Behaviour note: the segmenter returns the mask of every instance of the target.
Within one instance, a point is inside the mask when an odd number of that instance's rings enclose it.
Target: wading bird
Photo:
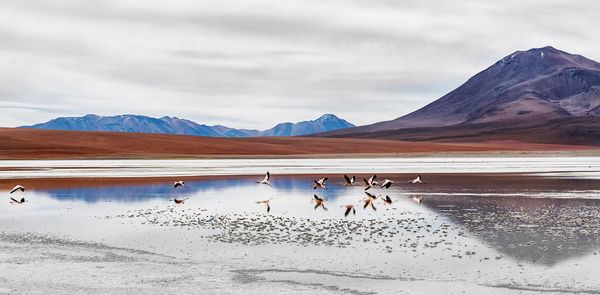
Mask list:
[[[324,204],[326,200],[322,198],[318,197],[315,193],[314,198],[312,201],[315,205],[314,207],[315,211],[319,206],[323,208],[324,210],[328,210],[327,209]]]
[[[378,184],[378,182],[376,180],[377,177],[378,176],[374,175],[368,179],[363,179],[364,181],[366,186],[365,191],[373,187],[373,186]]]
[[[269,199],[260,201],[256,201],[256,204],[264,204],[266,206],[267,212],[268,214],[270,211],[270,200],[272,200],[272,198]]]
[[[416,178],[410,181],[408,181],[412,184],[422,183],[422,180],[421,175],[418,175]]]
[[[271,176],[269,172],[267,171],[265,176],[261,181],[257,181],[256,183],[265,184],[271,186],[270,179]]]
[[[175,181],[173,185],[174,188],[180,187],[184,187],[188,188],[187,187],[184,182],[185,181]]]
[[[326,181],[329,179],[326,177],[318,180],[314,180],[313,190],[314,189],[321,188],[325,188],[326,186]]]
[[[350,213],[351,211],[355,216],[356,212],[354,205],[350,204],[346,205],[340,206],[346,208],[345,211],[344,216],[347,217]]]
[[[381,186],[381,188],[384,188],[389,189],[394,182],[394,181],[387,179],[385,179]]]
[[[26,188],[25,187],[20,185],[16,185],[10,192],[10,194],[11,194],[19,190],[23,192],[25,192]]]
[[[353,186],[355,181],[355,176],[352,176],[351,179],[348,175],[344,175],[344,176],[346,183],[343,185],[348,186]]]

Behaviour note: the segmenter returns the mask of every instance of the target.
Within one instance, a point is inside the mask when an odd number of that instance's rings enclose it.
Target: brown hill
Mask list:
[[[282,137],[266,138],[213,138],[192,136],[153,134],[40,130],[29,129],[0,128],[0,159],[74,159],[97,158],[194,158],[243,157],[314,156],[367,155],[387,155],[405,153],[487,152],[494,151],[535,151],[581,149],[586,148],[567,145],[553,145],[518,143],[453,143],[407,142],[395,140],[335,138]]]
[[[600,146],[600,117],[584,116],[586,117],[574,117],[538,122],[524,122],[503,126],[496,123],[464,124],[440,127],[406,128],[402,129],[370,132],[359,132],[351,134],[333,135],[328,136],[343,138],[390,139],[417,142],[417,141],[457,143],[462,142],[487,142],[514,141],[536,143],[593,146]]]

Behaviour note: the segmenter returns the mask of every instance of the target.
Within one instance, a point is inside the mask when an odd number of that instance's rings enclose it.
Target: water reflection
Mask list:
[[[190,197],[189,205],[213,209],[219,213],[264,213],[264,206],[255,205],[254,201],[273,197],[271,215],[323,219],[331,218],[344,219],[342,205],[350,203],[359,206],[357,216],[349,216],[348,220],[375,219],[383,220],[406,219],[408,214],[428,212],[427,221],[429,225],[440,222],[438,218],[449,221],[465,232],[498,251],[517,260],[544,265],[553,265],[570,258],[583,256],[595,252],[600,246],[600,199],[560,199],[561,194],[567,194],[572,198],[573,194],[590,195],[595,191],[585,190],[579,192],[554,190],[545,192],[559,198],[542,198],[544,191],[539,188],[535,190],[535,198],[526,198],[533,193],[523,188],[494,190],[486,188],[471,188],[472,196],[464,196],[465,191],[450,187],[423,186],[413,187],[393,187],[389,190],[372,189],[376,195],[390,195],[395,202],[393,211],[390,207],[385,207],[378,201],[378,211],[360,209],[359,203],[364,196],[364,187],[346,187],[333,179],[327,189],[314,190],[311,183],[314,177],[290,176],[279,176],[273,182],[273,187],[254,183],[257,177],[231,177],[186,181],[189,189],[174,189],[171,182],[148,184],[52,189],[41,192],[56,201],[45,206],[61,207],[61,202],[83,202],[95,211],[101,203],[103,210],[107,211],[106,201],[124,204],[129,204],[129,208],[148,206],[169,206],[168,199]],[[314,193],[328,199],[329,211],[313,210],[310,201]],[[420,206],[409,199],[414,193],[425,194],[425,199]],[[476,195],[482,192],[493,195],[518,195],[522,197],[490,196],[482,197]]]
[[[454,196],[452,197],[430,197],[424,205],[441,215],[447,217],[470,233],[496,249],[516,259],[546,265],[551,265],[570,258],[586,255],[598,250],[600,246],[600,200],[592,199],[559,199],[496,197],[468,197]]]
[[[141,202],[153,199],[169,199],[175,197],[192,196],[196,198],[209,198],[214,194],[228,194],[233,191],[239,192],[243,191],[247,197],[260,198],[266,195],[304,193],[310,197],[314,193],[332,200],[348,192],[346,188],[336,183],[331,183],[327,189],[313,190],[312,185],[312,178],[304,177],[292,177],[280,176],[274,181],[272,187],[256,184],[254,177],[233,177],[186,181],[187,188],[173,188],[172,183],[145,184],[113,186],[85,187],[67,188],[44,190],[49,196],[57,200],[82,201],[90,203],[103,202],[110,200],[125,202]],[[356,188],[357,195],[361,196],[361,188]]]

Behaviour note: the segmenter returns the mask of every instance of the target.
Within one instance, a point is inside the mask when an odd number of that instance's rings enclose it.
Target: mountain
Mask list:
[[[534,125],[546,122],[572,118],[600,116],[600,63],[581,56],[572,54],[549,47],[542,47],[512,53],[476,75],[454,90],[437,100],[414,112],[396,119],[364,126],[326,133],[325,135],[335,136],[352,135],[411,128],[423,128],[453,126],[457,128],[466,128],[471,125],[485,125],[487,129]]]
[[[175,134],[214,137],[250,137],[273,136],[297,136],[346,128],[355,126],[350,123],[331,114],[326,114],[315,120],[295,123],[281,123],[270,129],[264,131],[245,129],[235,129],[220,125],[210,126],[197,123],[189,120],[172,117],[155,118],[137,115],[99,116],[91,114],[81,117],[60,117],[47,122],[30,126],[23,126],[19,128],[62,130],[95,131],[129,132]]]
[[[318,133],[324,130],[336,130],[354,127],[354,125],[331,114],[326,114],[315,120],[311,121],[306,121],[295,123],[281,123],[272,128],[262,132],[262,136],[285,136],[304,135]]]

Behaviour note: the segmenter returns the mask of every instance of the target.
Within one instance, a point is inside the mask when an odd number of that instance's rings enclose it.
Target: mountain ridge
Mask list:
[[[157,118],[141,115],[126,114],[111,116],[100,116],[92,114],[79,117],[61,117],[53,119],[47,122],[28,126],[22,126],[17,128],[26,128],[56,130],[93,131],[129,132],[144,133],[169,134],[191,135],[213,137],[254,137],[277,136],[299,136],[335,130],[342,128],[355,127],[351,123],[332,114],[326,114],[314,120],[303,121],[294,123],[288,122],[278,124],[272,128],[262,131],[251,129],[238,129],[220,125],[211,126],[180,118],[168,116]]]

